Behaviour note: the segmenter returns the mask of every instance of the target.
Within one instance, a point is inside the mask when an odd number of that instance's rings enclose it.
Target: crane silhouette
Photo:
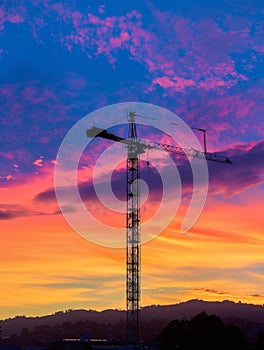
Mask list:
[[[127,201],[126,216],[126,296],[127,318],[127,339],[129,344],[135,349],[139,340],[139,313],[140,291],[141,252],[140,227],[140,190],[139,186],[140,172],[140,164],[139,155],[144,153],[148,150],[154,149],[191,157],[201,158],[210,161],[218,162],[226,164],[232,164],[231,160],[224,156],[218,155],[214,153],[208,153],[206,149],[205,130],[198,128],[191,128],[204,132],[204,152],[191,148],[182,148],[178,146],[140,139],[138,138],[135,117],[141,117],[149,119],[153,118],[141,116],[133,112],[128,112],[128,137],[124,138],[109,132],[105,129],[93,126],[92,128],[86,130],[87,137],[92,138],[96,137],[110,140],[124,144],[127,149],[126,174],[126,197]]]

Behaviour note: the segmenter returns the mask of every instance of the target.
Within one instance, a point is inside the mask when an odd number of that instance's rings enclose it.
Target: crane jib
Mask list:
[[[86,134],[88,138],[98,137],[122,143],[130,147],[133,145],[133,152],[129,152],[131,153],[130,159],[137,155],[145,153],[147,149],[154,149],[171,153],[177,153],[175,154],[185,155],[189,157],[205,159],[211,161],[222,163],[230,165],[233,164],[231,160],[224,156],[218,155],[214,153],[204,152],[191,148],[182,148],[178,146],[170,145],[157,142],[144,140],[140,139],[126,139],[112,133],[110,133],[106,130],[98,127],[93,127],[86,130]]]

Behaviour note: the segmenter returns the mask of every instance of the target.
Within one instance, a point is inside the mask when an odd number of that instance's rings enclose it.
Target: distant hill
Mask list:
[[[208,315],[214,314],[225,320],[244,320],[253,323],[257,323],[264,326],[264,307],[259,305],[246,304],[242,303],[235,303],[231,301],[215,302],[208,302],[200,300],[191,300],[180,304],[162,306],[160,305],[154,305],[145,307],[140,310],[140,318],[143,323],[147,323],[153,320],[162,320],[165,326],[167,322],[177,319],[189,319],[204,310]],[[61,324],[65,322],[75,323],[79,321],[89,320],[98,324],[116,324],[121,322],[125,322],[127,312],[118,310],[105,310],[101,312],[90,310],[70,310],[63,312],[58,312],[54,314],[41,317],[30,317],[18,316],[12,319],[1,320],[2,329],[4,337],[14,334],[19,335],[24,327],[32,331],[36,326],[47,325],[52,326]]]
[[[163,318],[169,321],[175,319],[181,319],[186,318],[188,319],[203,311],[205,311],[209,315],[214,314],[218,316],[223,319],[230,318],[239,318],[255,322],[264,322],[264,307],[261,305],[246,304],[242,303],[237,303],[230,301],[226,300],[222,302],[209,302],[195,299],[185,302],[173,305],[159,306],[153,306],[145,307],[141,310],[143,319],[147,320],[158,317]]]

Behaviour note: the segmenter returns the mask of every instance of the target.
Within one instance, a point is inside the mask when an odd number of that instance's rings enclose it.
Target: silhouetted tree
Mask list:
[[[233,324],[226,326],[226,345],[225,349],[227,350],[231,350],[235,349],[244,350],[250,349],[250,347],[247,339],[245,335],[240,328],[235,325],[231,325]]]
[[[215,315],[209,316],[204,312],[194,317],[189,321],[180,321],[176,320],[169,323],[167,327],[161,332],[160,339],[162,342],[162,350],[173,350],[177,349],[182,350],[194,350],[192,349],[201,350],[249,350],[249,344],[243,332],[237,327],[232,325],[228,326],[225,326],[221,319]]]
[[[166,328],[162,331],[160,335],[160,339],[162,342],[162,349],[167,350],[172,350],[176,349],[180,347],[182,342],[184,333],[186,326],[186,322],[184,321],[174,320],[169,323]]]
[[[186,350],[193,349],[197,349],[210,350],[212,349],[217,350],[221,350],[224,348],[225,328],[220,318],[216,316],[209,316],[204,312],[192,318],[187,327],[184,336],[182,343],[182,349]]]

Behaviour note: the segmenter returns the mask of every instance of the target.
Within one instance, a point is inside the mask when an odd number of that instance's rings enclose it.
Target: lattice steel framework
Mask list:
[[[127,202],[126,225],[126,289],[127,311],[127,338],[129,343],[135,347],[139,339],[139,312],[140,290],[140,267],[141,265],[140,246],[140,190],[139,186],[140,170],[140,164],[136,126],[133,115],[129,114],[129,133],[128,137],[129,143],[127,146],[128,153],[127,162]]]

